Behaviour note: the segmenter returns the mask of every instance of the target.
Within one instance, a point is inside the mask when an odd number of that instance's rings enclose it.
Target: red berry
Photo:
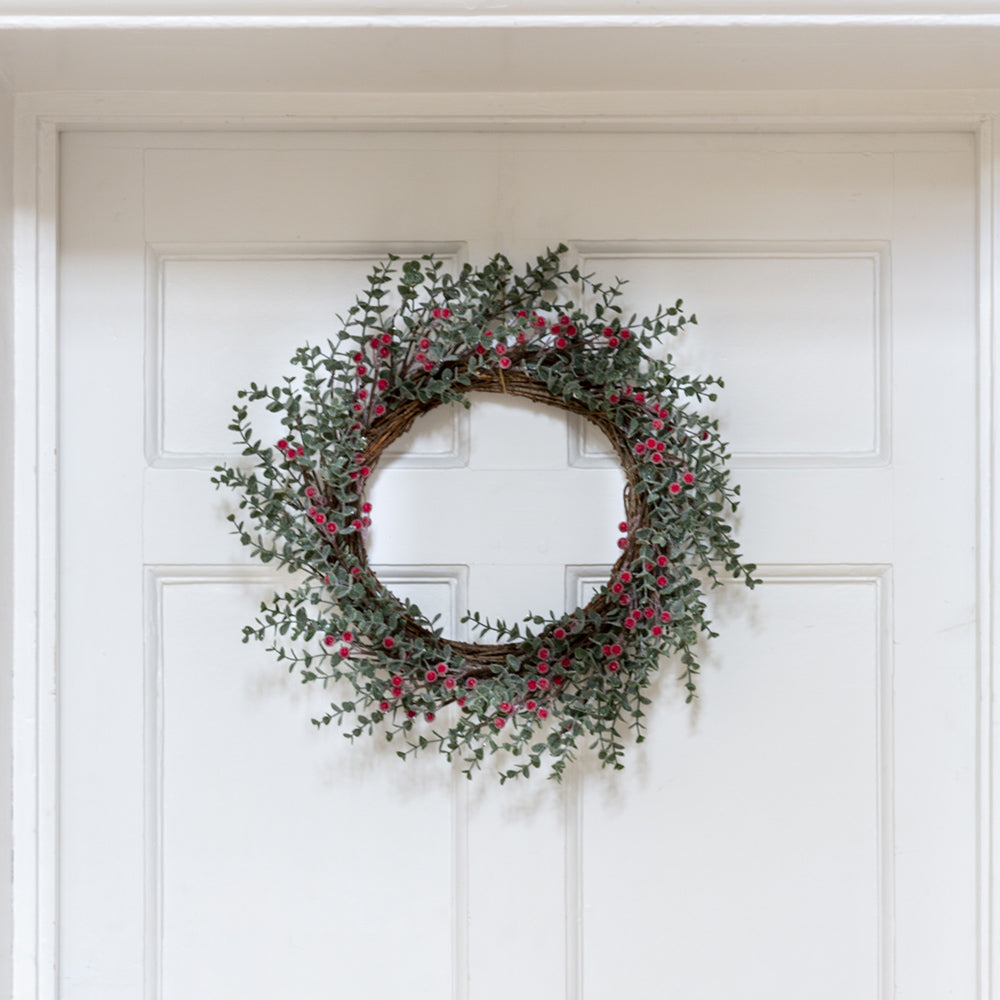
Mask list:
[[[501,717],[495,718],[493,723],[496,728],[500,729],[504,727],[506,723],[505,719]]]
[[[433,722],[435,718],[435,714],[432,712],[428,712],[425,716],[426,722]]]
[[[477,686],[477,680],[473,677],[468,677],[465,683],[466,688],[471,690]]]
[[[670,493],[675,495],[680,493],[682,488],[679,484],[675,482],[670,484],[669,489]]]
[[[525,702],[525,708],[530,711],[534,711],[537,707],[537,703],[534,699],[530,699]]]
[[[683,481],[687,484],[693,484],[695,480],[693,473],[688,472],[683,475]]]
[[[342,646],[339,651],[340,658],[345,658],[350,655],[350,651],[348,647]]]
[[[429,682],[433,682],[437,679],[437,675],[436,671],[432,670],[428,670],[425,675],[425,679]]]
[[[506,369],[510,368],[512,363],[510,358],[506,357],[502,357],[499,362],[501,368]]]
[[[508,702],[501,702],[498,707],[500,712],[505,714],[509,714],[512,710],[512,704]]]
[[[383,646],[387,649],[393,648],[395,644],[395,640],[391,637],[386,637],[383,641]]]
[[[464,697],[460,697],[459,699],[458,697],[456,704],[461,707],[463,707],[466,703],[466,698]]]
[[[550,653],[547,648],[543,648],[538,651],[538,658],[544,660],[549,658]]]
[[[607,664],[607,669],[612,672],[617,672],[620,668],[620,664],[616,661],[612,661]]]
[[[323,642],[325,645],[329,647],[335,644],[336,640],[333,635],[328,635],[324,637]]]
[[[672,616],[669,611],[663,611],[660,615],[660,621],[667,622],[671,621]]]
[[[391,682],[394,687],[398,687],[402,685],[403,681],[400,675],[396,675],[391,678]]]
[[[665,567],[668,563],[668,559],[666,555],[661,554],[657,558],[657,564],[661,567]]]
[[[289,442],[285,439],[281,439],[277,442],[277,446],[282,452],[287,451],[289,447]]]
[[[665,576],[661,575],[656,578],[656,582],[659,587],[664,587],[668,584],[668,580]]]
[[[549,665],[544,661],[537,664],[537,669],[538,673],[543,674],[547,673],[549,669]]]
[[[547,718],[548,714],[549,714],[547,709],[543,707],[540,707],[537,713],[539,718],[543,719]]]
[[[390,705],[388,701],[383,700],[379,704],[379,709],[384,713],[389,711]]]
[[[616,656],[620,655],[622,652],[622,647],[619,643],[614,643],[610,648],[611,653]]]
[[[619,548],[625,550],[628,546],[628,538],[620,538],[617,543]]]

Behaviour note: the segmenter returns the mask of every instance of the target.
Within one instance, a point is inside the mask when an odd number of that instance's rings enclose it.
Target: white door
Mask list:
[[[772,1000],[971,996],[976,974],[976,817],[974,144],[968,135],[487,134],[407,131],[317,134],[67,134],[62,153],[60,308],[59,980],[65,1000],[340,998],[768,998]],[[737,530],[765,582],[755,593],[725,586],[713,601],[719,637],[706,652],[699,701],[687,708],[669,665],[654,688],[648,742],[629,750],[626,772],[605,774],[587,762],[565,784],[466,782],[439,759],[399,762],[389,746],[350,743],[309,723],[327,700],[239,637],[274,581],[226,532],[227,497],[211,489],[211,467],[234,454],[226,424],[237,387],[280,378],[296,345],[326,336],[373,262],[390,249],[481,262],[496,249],[522,259],[562,240],[589,271],[628,278],[627,301],[639,310],[682,296],[700,323],[678,352],[689,367],[724,375],[728,385],[718,409],[746,497]],[[614,556],[619,474],[598,441],[555,412],[494,399],[428,420],[374,484],[373,558],[386,582],[457,628],[465,607],[506,615],[581,600]]]

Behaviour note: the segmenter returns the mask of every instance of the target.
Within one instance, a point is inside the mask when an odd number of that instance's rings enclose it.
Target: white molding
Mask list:
[[[1000,331],[994,304],[1000,294],[1000,277],[993,263],[1000,258],[1000,210],[994,193],[1000,180],[1000,143],[995,122],[984,115],[1000,110],[1000,94],[936,96],[933,112],[919,114],[911,96],[866,100],[862,94],[845,96],[843,113],[830,112],[838,97],[827,94],[810,115],[808,97],[789,95],[784,102],[789,114],[734,115],[723,111],[724,95],[694,97],[691,115],[681,113],[682,96],[673,95],[670,112],[618,116],[591,112],[592,95],[560,96],[557,110],[542,116],[524,111],[527,100],[441,99],[451,109],[435,116],[433,95],[419,95],[410,105],[424,107],[419,119],[401,112],[408,98],[369,95],[347,96],[304,99],[302,116],[288,113],[296,105],[294,96],[239,98],[226,107],[225,95],[117,96],[107,106],[95,95],[23,95],[18,98],[15,141],[14,404],[14,587],[12,785],[13,888],[13,995],[21,1000],[57,1000],[58,704],[56,458],[56,240],[59,134],[68,129],[343,128],[576,128],[681,131],[836,131],[962,132],[975,134],[980,144],[979,211],[980,425],[979,538],[981,546],[979,609],[980,665],[979,734],[979,987],[976,1000],[1000,1000],[991,971],[998,952],[994,858],[998,848],[991,805],[1000,788],[993,758],[993,665],[1000,652],[994,645],[998,566],[993,538],[995,519],[1000,516],[992,473],[998,464],[993,339]],[[892,972],[883,969],[883,995]]]
[[[937,0],[823,0],[647,0],[627,13],[621,13],[621,4],[604,0],[507,0],[502,9],[471,4],[465,0],[379,0],[367,4],[358,0],[295,0],[291,4],[275,0],[217,0],[210,4],[188,0],[109,0],[91,5],[88,13],[80,14],[77,0],[4,0],[0,5],[0,29],[8,31],[40,29],[196,29],[370,27],[609,27],[696,27],[735,28],[746,26],[781,28],[899,27],[933,29],[956,27],[990,27],[1000,25],[1000,5],[994,0],[958,0],[948,9]]]
[[[997,311],[1000,291],[1000,115],[984,122],[977,135],[979,160],[978,223],[978,272],[979,322],[978,355],[980,435],[978,453],[978,482],[979,500],[977,534],[977,606],[978,701],[977,706],[978,832],[978,1000],[996,1000],[1000,995],[1000,982],[995,973],[1000,956],[1000,887],[997,882],[996,858],[1000,857],[1000,832],[995,825],[994,808],[1000,794],[1000,769],[995,758],[998,718],[994,712],[996,666],[1000,660],[996,624],[1000,610],[1000,554],[996,542],[997,525],[1000,521],[1000,493],[995,486],[1000,460],[1000,435],[997,424],[1000,408],[996,342],[1000,334],[1000,316]]]

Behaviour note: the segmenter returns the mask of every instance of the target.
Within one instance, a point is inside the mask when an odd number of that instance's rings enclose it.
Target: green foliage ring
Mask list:
[[[678,374],[671,360],[651,357],[652,345],[694,323],[678,302],[647,317],[623,317],[620,281],[605,286],[575,268],[561,269],[561,245],[518,272],[502,254],[452,277],[433,256],[402,262],[394,256],[375,268],[333,342],[299,348],[291,362],[302,371],[272,387],[253,385],[239,393],[233,423],[246,463],[217,467],[214,482],[240,493],[239,510],[230,515],[236,533],[258,558],[298,574],[301,583],[263,603],[257,621],[244,629],[244,640],[260,639],[304,681],[347,687],[349,694],[315,724],[346,723],[349,738],[378,733],[401,743],[400,757],[431,747],[462,761],[469,776],[491,755],[503,751],[500,779],[529,774],[546,760],[558,780],[581,746],[593,747],[604,765],[621,768],[628,728],[642,741],[646,687],[664,655],[678,657],[688,702],[694,696],[699,634],[714,635],[705,614],[704,585],[718,586],[725,572],[753,587],[753,565],[743,563],[726,517],[737,505],[717,424],[693,404],[714,397],[719,379]],[[620,556],[607,583],[586,606],[563,615],[530,614],[522,623],[491,622],[475,612],[464,618],[492,644],[452,641],[414,605],[385,589],[369,565],[364,542],[371,509],[364,487],[382,452],[422,414],[442,404],[467,403],[469,391],[499,392],[530,398],[579,414],[599,427],[612,443],[626,475]],[[275,444],[255,439],[248,405],[258,404],[279,415],[286,435]],[[589,310],[567,296],[574,290],[591,300]]]

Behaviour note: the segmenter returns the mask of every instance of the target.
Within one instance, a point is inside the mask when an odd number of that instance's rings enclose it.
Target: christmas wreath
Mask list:
[[[559,245],[519,272],[499,253],[480,268],[466,264],[455,277],[433,255],[403,262],[393,255],[373,270],[333,341],[299,348],[291,361],[300,371],[271,387],[253,383],[238,394],[233,424],[245,461],[217,467],[214,482],[240,493],[238,510],[228,515],[240,540],[261,560],[297,573],[288,590],[263,603],[255,623],[244,628],[244,639],[271,640],[270,649],[306,682],[322,682],[347,695],[314,724],[346,723],[348,738],[379,733],[400,743],[401,758],[430,747],[463,762],[468,777],[488,756],[502,751],[500,779],[529,774],[546,760],[557,780],[582,746],[594,748],[603,764],[621,768],[628,729],[641,742],[647,685],[665,655],[677,658],[688,702],[694,697],[699,634],[714,635],[706,618],[705,587],[719,585],[723,572],[754,586],[753,565],[744,563],[725,517],[736,508],[739,488],[729,484],[726,449],[715,422],[699,406],[722,380],[678,373],[671,360],[651,357],[652,345],[696,322],[678,302],[649,316],[626,318],[619,303],[622,281],[605,285],[560,262],[567,248]],[[606,585],[584,606],[562,615],[530,613],[521,623],[494,622],[473,611],[465,619],[486,643],[451,640],[412,603],[384,588],[368,563],[364,539],[372,517],[365,485],[380,456],[419,416],[440,405],[469,403],[468,392],[507,393],[559,407],[591,422],[608,437],[626,475],[618,557]],[[285,436],[275,442],[257,440],[250,418],[250,403],[280,414]]]

